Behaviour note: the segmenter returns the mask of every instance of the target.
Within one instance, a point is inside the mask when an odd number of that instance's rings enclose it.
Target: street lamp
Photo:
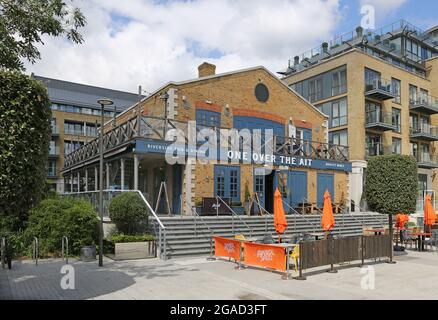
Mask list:
[[[99,264],[98,262],[99,267],[103,267],[103,157],[103,141],[104,129],[103,131],[104,125],[104,107],[111,105],[114,103],[111,99],[103,98],[98,100],[97,99],[97,103],[101,105],[101,123],[99,137],[99,152],[100,156],[99,167],[100,165],[99,174],[99,215],[100,219],[99,232]]]

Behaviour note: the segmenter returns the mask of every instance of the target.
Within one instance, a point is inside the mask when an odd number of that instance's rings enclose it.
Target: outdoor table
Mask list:
[[[316,238],[315,239],[315,240],[319,240],[320,237],[324,237],[325,235],[325,233],[323,232],[313,232],[315,233],[310,233],[308,234]]]
[[[380,235],[386,230],[382,229],[367,229],[364,231],[370,232],[374,232],[375,235]]]
[[[409,235],[414,237],[417,236],[418,238],[418,251],[425,251],[424,249],[424,245],[425,237],[430,237],[431,235],[431,233],[421,232],[417,232],[413,233],[409,233],[411,234]]]

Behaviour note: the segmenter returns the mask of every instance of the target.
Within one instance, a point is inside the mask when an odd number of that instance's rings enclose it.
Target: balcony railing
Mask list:
[[[83,130],[73,130],[65,129],[64,132],[64,134],[71,135],[79,136],[83,136],[85,135]]]
[[[116,147],[127,143],[136,138],[143,138],[162,141],[173,142],[170,138],[166,139],[166,133],[173,129],[177,129],[181,131],[181,135],[187,144],[189,134],[192,136],[197,134],[202,128],[209,128],[213,130],[221,144],[225,139],[231,139],[222,129],[230,130],[230,128],[208,127],[198,125],[189,130],[189,125],[187,121],[180,121],[148,116],[143,116],[140,120],[140,131],[138,132],[137,118],[133,118],[115,128],[112,129],[105,133],[103,140],[104,151],[112,149]],[[272,152],[275,154],[306,157],[316,159],[321,159],[339,161],[348,161],[348,147],[338,145],[298,139],[273,135],[272,139],[262,138],[263,143],[262,147],[267,152]],[[99,155],[99,139],[95,138],[78,149],[65,156],[65,168],[68,168],[76,164]],[[197,141],[196,137],[193,139],[200,145],[206,142]],[[229,140],[227,144],[232,145]]]
[[[366,112],[365,125],[366,129],[372,129],[382,131],[392,130],[396,130],[397,126],[392,123],[392,114],[380,112],[381,111],[369,111],[371,112]]]
[[[438,168],[438,155],[433,154],[432,156],[430,153],[425,152],[421,152],[413,156],[416,158],[418,166],[424,168]]]
[[[396,97],[396,95],[391,92],[391,81],[380,78],[374,78],[376,79],[372,79],[365,82],[365,96],[375,99],[380,100],[385,100],[392,99]]]
[[[438,141],[438,127],[434,126],[432,126],[429,124],[422,124],[418,127],[410,128],[410,138],[413,139],[419,139],[429,141]]]
[[[59,146],[55,146],[57,147],[50,147],[49,150],[49,156],[59,156],[60,154],[60,150]]]
[[[413,110],[424,113],[429,114],[433,114],[438,113],[438,98],[433,96],[422,96],[422,97],[410,99],[410,109]]]

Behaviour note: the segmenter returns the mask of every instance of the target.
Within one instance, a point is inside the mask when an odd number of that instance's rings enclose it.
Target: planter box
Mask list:
[[[152,258],[156,257],[156,241],[146,241],[144,242],[139,242],[119,243],[115,243],[115,260],[143,259],[148,258]]]

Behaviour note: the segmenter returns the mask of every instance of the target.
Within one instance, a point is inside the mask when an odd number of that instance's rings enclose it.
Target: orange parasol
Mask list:
[[[285,232],[287,225],[287,221],[286,219],[282,201],[282,196],[278,189],[279,188],[277,188],[274,194],[274,225],[277,233],[283,234]]]
[[[424,212],[424,224],[427,225],[431,226],[431,225],[435,224],[436,217],[436,213],[432,205],[431,200],[431,196],[428,194],[427,193],[425,197]]]
[[[324,202],[322,220],[322,228],[326,231],[330,231],[334,226],[334,219],[333,210],[330,197],[330,194],[327,189],[324,194]]]
[[[404,228],[405,223],[409,221],[409,216],[405,214],[400,213],[396,215],[396,228],[401,229],[399,228]]]

